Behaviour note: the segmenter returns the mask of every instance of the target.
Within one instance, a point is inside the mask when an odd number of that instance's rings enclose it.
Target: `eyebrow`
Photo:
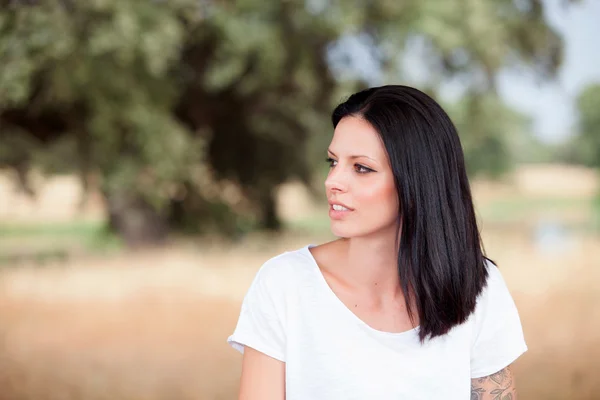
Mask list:
[[[363,157],[367,158],[371,160],[376,161],[376,160],[368,156],[364,155],[352,155],[348,157],[352,159]],[[330,149],[326,150],[334,156],[336,157],[338,156],[334,153],[333,153]]]

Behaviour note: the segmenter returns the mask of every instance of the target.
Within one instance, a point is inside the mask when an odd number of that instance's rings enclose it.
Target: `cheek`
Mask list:
[[[382,182],[374,182],[362,191],[361,202],[362,206],[372,206],[367,208],[379,213],[386,213],[397,214],[398,210],[398,205],[397,192],[393,182],[386,181]]]

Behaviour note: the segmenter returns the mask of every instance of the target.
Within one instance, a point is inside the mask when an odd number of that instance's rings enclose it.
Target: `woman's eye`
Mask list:
[[[364,173],[374,172],[371,169],[359,164],[355,164],[355,169],[357,173],[366,174]],[[326,158],[326,162],[329,164],[330,168],[334,167],[337,165],[338,161],[331,158]]]
[[[366,167],[359,164],[356,164],[356,171],[359,173],[367,173],[372,171],[372,170]]]

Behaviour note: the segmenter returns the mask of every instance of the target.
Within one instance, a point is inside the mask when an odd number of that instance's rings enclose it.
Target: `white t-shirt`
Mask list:
[[[448,334],[420,343],[418,337],[418,327],[402,333],[388,333],[371,328],[346,307],[330,288],[309,249],[312,245],[284,253],[267,261],[257,273],[244,299],[236,329],[227,341],[236,349],[243,353],[244,346],[249,346],[271,357],[285,362],[286,400],[419,399],[470,399],[471,379],[492,374],[506,367],[527,350],[517,309],[500,273],[492,263],[488,263],[489,276],[487,285],[478,299],[476,309],[466,322],[453,328]]]

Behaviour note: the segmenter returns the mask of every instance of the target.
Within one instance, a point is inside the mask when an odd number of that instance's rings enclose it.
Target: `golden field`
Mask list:
[[[80,245],[66,246],[69,239],[51,234],[29,236],[7,229],[0,238],[0,253],[8,254],[0,270],[0,400],[108,399],[123,400],[236,399],[241,357],[224,342],[235,326],[242,298],[257,269],[267,259],[279,252],[329,240],[323,209],[304,198],[301,189],[293,185],[281,189],[282,213],[293,229],[275,237],[257,233],[232,244],[206,238],[175,240],[165,248],[101,253],[84,251]],[[473,186],[487,253],[499,265],[519,308],[529,349],[515,364],[519,394],[521,399],[600,399],[600,237],[590,203],[598,181],[591,171],[561,166],[522,167],[505,183],[474,182]],[[36,204],[20,198],[4,199],[4,204],[20,204],[20,210],[0,212],[0,224],[13,226],[46,219],[54,223],[75,218],[69,209],[53,216],[53,208],[74,202],[42,198]],[[14,256],[49,244],[65,247],[63,256],[41,262],[31,258]],[[101,215],[92,205],[82,219]],[[78,192],[66,185],[57,194]],[[44,200],[56,205],[44,209]]]

